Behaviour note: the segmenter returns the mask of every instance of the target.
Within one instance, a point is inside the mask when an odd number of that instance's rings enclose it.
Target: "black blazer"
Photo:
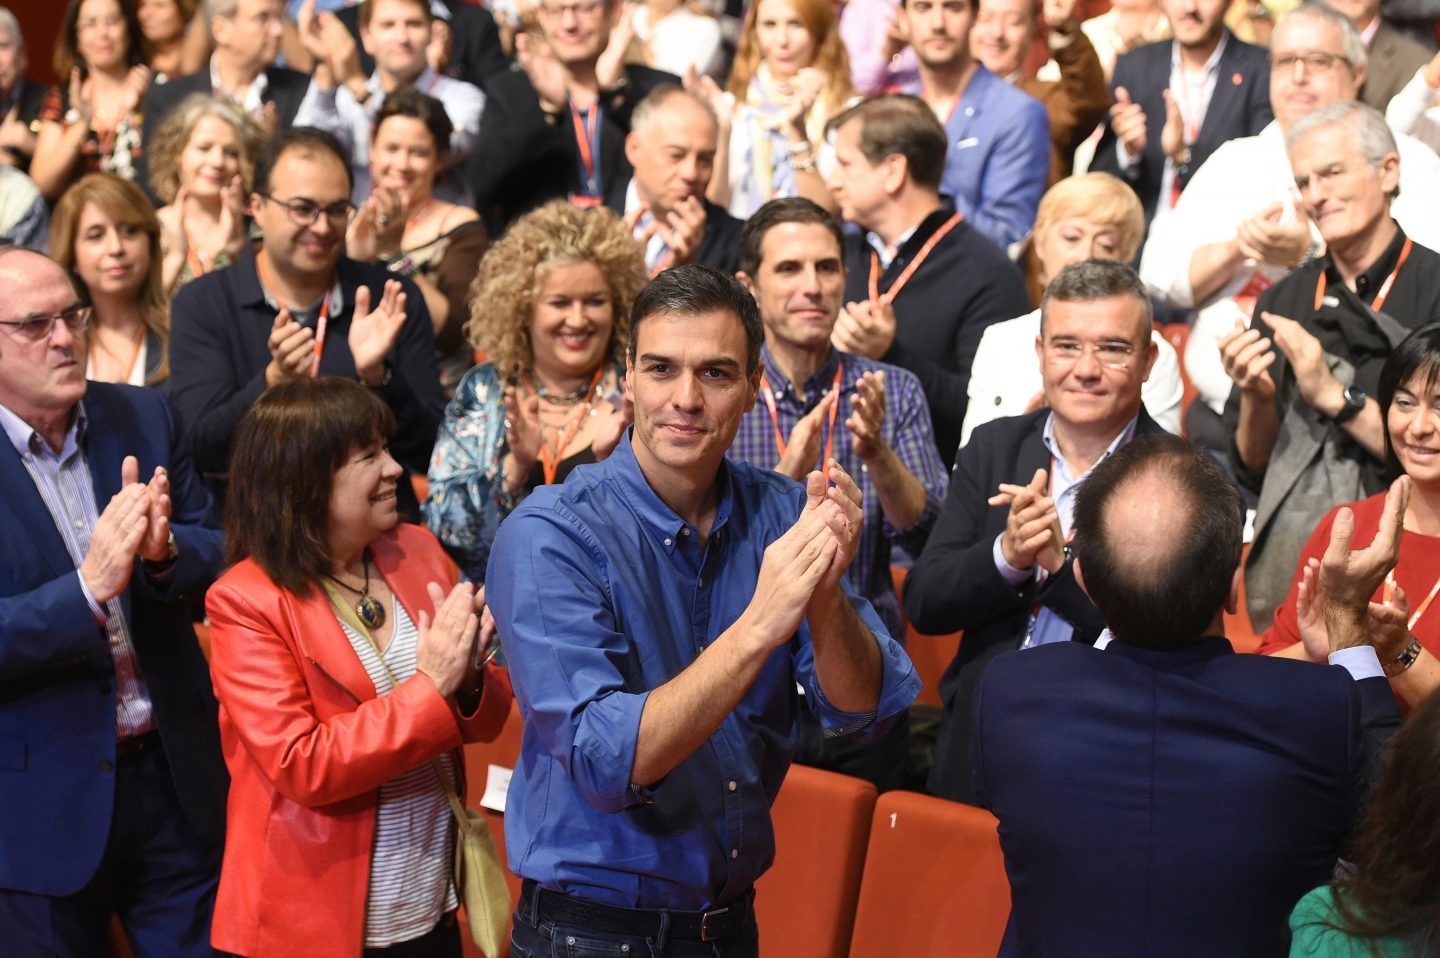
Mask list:
[[[504,54],[495,20],[486,10],[461,0],[443,0],[451,15],[450,23],[453,40],[453,46],[448,74],[482,88],[490,76],[508,69],[511,62]],[[356,39],[361,69],[368,77],[374,70],[374,60],[362,47],[359,35],[359,4],[342,8],[335,14]]]
[[[580,159],[572,121],[567,112],[551,117],[541,109],[538,96],[527,75],[517,68],[491,76],[486,85],[488,98],[482,118],[477,146],[469,158],[469,171],[477,207],[492,235],[499,236],[513,219],[552,199],[566,197],[580,190]],[[623,152],[634,106],[658,85],[680,82],[674,75],[629,64],[621,87],[604,95],[600,158],[601,197],[611,196],[617,188],[623,192],[633,172]]]
[[[1009,507],[987,505],[1000,483],[1028,483],[1037,468],[1051,469],[1050,456],[1042,440],[1049,408],[1022,415],[999,419],[978,427],[958,455],[942,509],[924,549],[904,582],[904,605],[907,618],[922,634],[944,634],[964,629],[965,637],[939,683],[943,710],[928,787],[933,794],[974,804],[976,800],[971,779],[972,701],[979,678],[993,657],[1020,646],[1032,609],[1038,602],[1074,625],[1078,641],[1093,643],[1104,626],[1096,609],[1075,581],[1068,564],[1037,589],[1032,578],[1018,589],[1006,582],[994,565],[993,542],[1004,530]],[[1164,432],[1141,407],[1136,435]]]
[[[1226,29],[1224,49],[1219,61],[1214,92],[1195,142],[1191,145],[1191,162],[1176,171],[1182,190],[1190,177],[1221,144],[1233,138],[1257,135],[1274,118],[1269,99],[1269,67],[1267,50],[1240,41]],[[1158,203],[1169,200],[1159,195],[1165,162],[1160,135],[1165,116],[1163,92],[1169,87],[1173,42],[1168,40],[1146,45],[1121,56],[1117,61],[1110,90],[1124,86],[1134,102],[1142,106],[1147,120],[1147,142],[1139,163],[1126,172],[1121,170],[1116,153],[1117,138],[1107,122],[1091,166],[1093,170],[1108,172],[1128,180],[1143,203],[1147,224],[1152,220]]]
[[[39,133],[39,118],[46,99],[51,90],[50,86],[28,77],[22,77],[19,94],[14,104],[15,119],[28,127],[32,133]],[[28,173],[31,157],[14,151],[8,151],[17,160],[16,167],[23,172]]]

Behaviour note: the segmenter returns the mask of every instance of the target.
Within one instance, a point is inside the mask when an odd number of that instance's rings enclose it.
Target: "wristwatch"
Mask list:
[[[154,576],[168,572],[174,565],[178,557],[178,544],[173,529],[168,533],[167,552],[165,558],[156,561],[142,560],[142,564],[147,574]]]
[[[1383,670],[1387,676],[1393,677],[1407,671],[1417,660],[1422,650],[1420,643],[1412,636],[1408,645],[1394,660],[1383,666]]]
[[[1346,387],[1343,394],[1344,404],[1340,410],[1331,418],[1336,425],[1342,425],[1357,416],[1365,407],[1367,398],[1364,392],[1352,384]]]

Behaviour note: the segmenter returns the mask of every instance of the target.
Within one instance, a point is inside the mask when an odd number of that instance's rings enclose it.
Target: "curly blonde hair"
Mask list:
[[[629,331],[631,305],[648,278],[641,245],[626,229],[620,217],[607,208],[581,209],[565,200],[554,200],[518,219],[484,255],[470,289],[471,315],[465,326],[466,337],[474,348],[484,350],[502,376],[513,377],[531,373],[534,362],[530,328],[534,305],[544,273],[554,265],[582,262],[595,263],[609,283],[613,312],[609,352],[611,362],[623,366]]]
[[[260,127],[244,110],[230,102],[197,93],[186,97],[161,123],[148,148],[151,187],[166,204],[173,202],[180,185],[180,158],[199,122],[207,116],[213,116],[229,125],[235,132],[239,148],[239,166],[244,190],[248,192],[253,182],[256,161],[264,136]]]

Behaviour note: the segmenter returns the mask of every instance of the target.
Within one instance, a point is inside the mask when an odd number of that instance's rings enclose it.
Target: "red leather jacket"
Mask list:
[[[228,801],[226,844],[212,930],[213,946],[239,955],[356,958],[362,953],[370,863],[381,783],[450,749],[460,758],[462,742],[493,740],[508,716],[512,695],[505,670],[488,666],[481,703],[473,716],[460,718],[427,677],[417,674],[380,698],[320,588],[304,598],[277,586],[249,559],[236,565],[212,586],[206,603],[212,626],[211,672],[218,700],[222,747],[232,780]],[[370,545],[377,569],[415,622],[422,610],[433,615],[425,584],[456,582],[456,570],[435,539],[422,529],[405,524]]]

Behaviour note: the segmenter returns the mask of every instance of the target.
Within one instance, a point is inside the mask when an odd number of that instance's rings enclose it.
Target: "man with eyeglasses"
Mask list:
[[[1300,120],[1289,132],[1290,159],[1300,200],[1326,245],[1325,254],[1299,267],[1259,296],[1250,329],[1239,323],[1219,342],[1224,369],[1237,386],[1233,403],[1237,426],[1230,457],[1242,482],[1259,494],[1254,540],[1245,568],[1247,602],[1256,631],[1265,630],[1292,585],[1301,548],[1334,503],[1361,500],[1384,489],[1388,477],[1382,413],[1376,399],[1383,362],[1411,330],[1440,316],[1440,255],[1408,236],[1391,215],[1391,198],[1399,186],[1404,165],[1384,116],[1362,103],[1331,103]]]
[[[349,200],[352,186],[343,148],[331,135],[304,127],[282,131],[267,142],[257,162],[249,210],[264,239],[261,249],[246,248],[237,262],[186,285],[176,296],[172,308],[170,389],[198,468],[221,500],[231,437],[245,411],[268,386],[306,376],[330,375],[356,379],[375,390],[396,414],[397,428],[390,445],[393,456],[412,473],[424,475],[444,408],[430,316],[421,292],[411,281],[372,264],[353,261],[344,255],[346,226],[356,210]],[[411,517],[419,515],[411,483],[399,484],[400,507]]]
[[[1095,466],[1138,435],[1164,432],[1142,407],[1141,391],[1155,361],[1150,299],[1129,265],[1089,259],[1063,268],[1044,294],[1035,354],[1042,373],[1045,409],[980,425],[959,454],[939,519],[904,585],[906,618],[923,634],[945,634],[964,629],[965,638],[940,684],[943,711],[928,786],[930,793],[973,804],[976,800],[971,773],[975,688],[988,663],[1004,651],[1072,640],[1095,643],[1104,624],[1073,576],[1067,544],[1077,490]]]
[[[315,70],[313,77],[275,64],[285,16],[281,0],[205,0],[205,15],[215,46],[208,68],[189,75],[170,79],[166,84],[152,84],[144,102],[144,133],[145,145],[164,120],[187,96],[198,93],[232,100],[257,119],[268,132],[295,126],[315,126],[347,139],[351,134],[336,105],[336,79],[328,67]],[[354,55],[355,44],[343,27],[331,17],[332,27],[321,40],[310,43],[337,60]]]
[[[221,568],[223,543],[210,498],[194,473],[168,402],[156,391],[85,380],[88,311],[63,268],[38,253],[9,247],[0,253],[0,430],[0,748],[0,923],[7,955],[93,956],[105,953],[108,924],[116,913],[141,955],[210,956],[209,931],[221,855],[227,785],[207,667],[192,630],[189,599],[200,595]]]
[[[493,235],[499,235],[511,220],[553,198],[568,197],[579,206],[594,207],[625,188],[633,173],[624,148],[633,110],[648,93],[663,83],[679,84],[679,77],[624,61],[629,41],[627,31],[617,31],[612,40],[612,27],[621,15],[629,16],[621,0],[542,0],[534,10],[539,32],[517,36],[517,61],[522,69],[492,76],[478,143],[469,168],[477,208]]]
[[[1181,309],[1199,309],[1186,345],[1184,365],[1203,402],[1192,403],[1186,415],[1186,435],[1222,455],[1228,448],[1233,427],[1220,420],[1233,384],[1223,368],[1217,342],[1240,320],[1249,323],[1257,297],[1296,266],[1313,259],[1324,248],[1320,236],[1294,192],[1294,175],[1285,143],[1288,132],[1306,115],[1333,102],[1355,101],[1368,73],[1365,45],[1349,20],[1324,4],[1308,3],[1279,18],[1271,39],[1270,101],[1276,119],[1257,135],[1230,141],[1219,148],[1196,174],[1163,226],[1152,231],[1142,256],[1140,274],[1155,294]],[[1398,134],[1401,188],[1391,210],[1397,221],[1420,245],[1440,250],[1440,217],[1440,157],[1419,141]]]

